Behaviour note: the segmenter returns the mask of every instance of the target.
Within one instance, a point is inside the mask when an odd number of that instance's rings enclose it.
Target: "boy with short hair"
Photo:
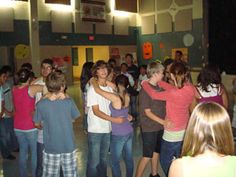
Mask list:
[[[125,121],[125,119],[120,117],[115,118],[110,116],[110,111],[109,104],[110,106],[110,101],[95,92],[93,86],[90,86],[87,92],[88,119],[88,157],[86,177],[107,177],[107,157],[109,149],[110,144],[111,128],[111,122],[117,123],[121,123]],[[97,80],[100,88],[111,93],[113,89],[106,84],[108,74],[107,63],[102,60],[98,60],[94,65],[92,69],[92,74]]]
[[[43,177],[52,176],[59,176],[60,166],[62,166],[63,173],[64,177],[78,177],[76,153],[76,148],[74,140],[74,135],[72,122],[81,115],[73,100],[65,95],[64,90],[66,83],[64,73],[55,72],[50,74],[46,79],[46,85],[49,92],[46,97],[38,102],[36,107],[36,111],[34,117],[35,126],[40,126],[43,121],[43,128],[44,146],[45,148],[43,154]]]
[[[165,120],[164,120],[166,112],[165,101],[153,100],[142,88],[139,95],[139,100],[143,100],[140,103],[140,115],[141,113],[140,120],[141,128],[143,143],[143,156],[140,160],[137,169],[135,177],[141,177],[148,162],[151,160],[151,173],[149,177],[159,177],[157,172],[158,166],[158,161],[161,145],[163,130],[163,125],[165,124]],[[162,87],[161,89],[156,82],[162,81],[164,68],[161,64],[156,62],[153,62],[148,65],[147,70],[147,75],[149,79],[149,83],[152,87],[158,91],[162,91]]]

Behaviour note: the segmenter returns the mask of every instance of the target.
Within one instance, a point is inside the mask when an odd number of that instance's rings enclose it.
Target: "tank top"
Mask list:
[[[132,131],[133,133],[133,128],[128,119],[128,115],[129,107],[127,107],[119,109],[115,109],[112,105],[111,103],[109,106],[111,112],[111,116],[114,117],[123,117],[127,120],[121,124],[111,123],[112,127],[112,135],[124,136],[130,134]]]
[[[13,87],[13,101],[15,109],[14,122],[14,129],[23,130],[30,130],[35,128],[33,121],[33,114],[35,106],[35,99],[29,96],[28,91],[29,87],[27,86],[26,86],[22,88]]]
[[[235,177],[236,175],[236,157],[234,156],[226,156],[221,158],[225,158],[225,162],[219,165],[204,165],[196,163],[194,166],[187,165],[192,163],[191,162],[194,157],[190,157],[186,156],[187,157],[182,157],[182,164],[184,168],[183,169],[183,177]],[[185,169],[186,168],[188,169]]]
[[[208,88],[209,92],[207,92],[203,91],[200,87],[197,87],[197,90],[200,96],[200,99],[198,99],[198,102],[214,102],[219,104],[223,106],[224,106],[223,103],[222,94],[221,96],[221,91],[220,87],[218,88],[214,87],[210,87],[210,85]]]

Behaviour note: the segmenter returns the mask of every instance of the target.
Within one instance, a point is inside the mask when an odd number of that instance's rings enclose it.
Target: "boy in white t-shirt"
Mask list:
[[[101,96],[95,92],[93,86],[90,86],[87,92],[88,119],[88,157],[86,177],[107,177],[107,156],[110,144],[111,121],[115,123],[121,123],[125,120],[120,117],[115,118],[110,116],[110,111],[109,107],[110,101]],[[112,92],[112,88],[106,85],[106,81],[108,74],[107,64],[104,60],[99,60],[93,65],[92,71],[93,77],[97,78],[100,88],[107,91]]]

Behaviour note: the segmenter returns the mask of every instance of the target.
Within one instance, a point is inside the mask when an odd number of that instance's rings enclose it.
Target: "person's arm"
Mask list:
[[[37,85],[30,85],[29,88],[29,94],[32,98],[33,97],[37,94],[35,93],[42,92],[43,92],[44,88],[45,87],[47,86]]]
[[[178,160],[174,160],[171,165],[170,168],[168,177],[183,177],[183,168],[181,159],[176,159]]]
[[[115,118],[108,115],[101,111],[100,112],[99,105],[93,105],[92,108],[94,114],[98,117],[105,120],[111,121],[111,122],[119,124],[124,122],[125,121],[126,121],[124,118],[120,117]]]
[[[144,112],[149,119],[150,117],[150,119],[163,125],[165,124],[165,120],[162,119],[156,115],[150,110],[152,109],[145,109]]]
[[[170,97],[170,92],[167,91],[163,91],[159,92],[152,88],[147,81],[143,81],[142,84],[142,86],[145,91],[152,99],[159,100],[168,100],[172,99]]]
[[[221,94],[223,102],[223,106],[227,109],[228,109],[228,95],[226,90],[224,86],[222,86],[222,96]]]
[[[1,119],[4,113],[4,100],[0,100],[1,102],[1,108],[0,117]]]
[[[160,81],[159,83],[158,81],[158,85],[164,89],[166,90],[170,90],[171,89],[176,88],[176,87],[164,81]]]
[[[99,87],[98,82],[93,78],[94,79],[90,79],[92,80],[90,81],[94,88],[95,92],[107,99],[111,101],[113,103],[115,103],[119,101],[120,100],[119,96],[111,92],[106,92],[108,91],[103,90]]]

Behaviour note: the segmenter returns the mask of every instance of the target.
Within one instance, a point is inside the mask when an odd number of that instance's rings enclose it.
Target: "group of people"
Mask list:
[[[134,64],[132,54],[126,54],[126,62],[117,67],[116,59],[111,59],[107,62],[100,60],[95,63],[87,61],[83,66],[80,83],[84,105],[83,110],[84,116],[83,127],[88,139],[88,152],[86,177],[107,177],[108,154],[110,153],[112,174],[113,177],[122,177],[120,163],[122,156],[125,163],[126,177],[141,177],[148,163],[151,162],[151,168],[150,177],[158,177],[158,161],[166,176],[175,177],[181,176],[204,177],[212,176],[217,177],[225,176],[230,177],[236,175],[236,158],[234,154],[234,146],[230,120],[227,110],[228,102],[226,91],[221,81],[221,77],[218,68],[212,65],[208,65],[201,70],[195,86],[191,83],[191,77],[189,69],[186,63],[180,60],[166,59],[163,64],[159,62],[151,62],[147,66],[143,65],[138,69]],[[53,67],[52,59],[44,59],[41,64],[41,77],[35,78],[30,64],[23,64],[15,78],[16,83],[9,86],[10,81],[9,76],[10,71],[3,67],[0,71],[0,103],[1,150],[3,158],[16,159],[10,152],[18,149],[12,145],[18,142],[19,150],[19,165],[20,177],[26,177],[28,173],[27,168],[27,162],[30,150],[32,177],[62,176],[67,177],[78,176],[76,148],[73,127],[73,121],[81,115],[72,98],[66,94],[66,82],[64,74]],[[134,131],[133,120],[138,121],[141,129],[143,153],[134,172],[134,164],[132,150]],[[11,128],[6,128],[6,124],[2,122],[11,119]],[[15,142],[13,137],[18,138]]]
[[[143,66],[140,67],[140,80],[147,80],[140,82],[142,86],[137,88],[139,103],[139,107],[138,111],[139,115],[143,145],[143,156],[139,161],[135,175],[137,177],[143,176],[144,171],[149,161],[151,161],[151,172],[150,177],[158,177],[158,163],[160,155],[161,166],[166,176],[175,176],[175,170],[181,171],[180,174],[191,172],[179,165],[183,160],[178,160],[172,165],[170,173],[170,167],[174,159],[186,156],[193,157],[189,159],[194,162],[196,157],[212,155],[218,158],[234,154],[233,138],[230,124],[230,120],[227,112],[228,102],[226,91],[221,81],[220,73],[217,67],[212,65],[208,65],[202,69],[197,79],[197,84],[194,86],[191,82],[191,77],[189,68],[185,62],[178,60],[169,59],[162,64],[158,62],[150,62],[147,67]],[[88,133],[88,154],[87,171],[86,176],[90,177],[103,176],[107,176],[106,172],[107,158],[110,147],[112,173],[114,177],[121,177],[120,161],[123,156],[126,167],[126,177],[133,176],[134,171],[132,152],[132,143],[133,129],[130,122],[132,119],[132,112],[130,105],[131,100],[130,87],[134,90],[135,83],[140,83],[127,71],[128,65],[123,63],[118,67],[106,62],[101,60],[94,64],[90,62],[90,69],[86,69],[87,62],[83,69],[91,72],[84,87],[85,103],[84,107],[86,111],[85,118],[88,127],[85,127]],[[224,175],[224,170],[214,172],[214,168],[220,169],[217,163],[206,167],[204,172],[196,170],[195,176],[208,176],[212,174]],[[236,171],[236,157],[222,158],[229,159],[231,165],[229,175]],[[220,144],[218,138],[220,133],[223,136]],[[186,142],[189,147],[194,148],[186,150]],[[227,131],[227,135],[223,133],[217,131]],[[200,148],[195,153],[195,146]],[[216,127],[212,126],[213,122],[217,123]],[[232,150],[221,150],[225,147]],[[225,129],[218,130],[223,125]],[[197,117],[201,122],[196,123]],[[218,126],[223,120],[224,124]],[[190,115],[193,111],[191,118]]]
[[[28,177],[27,162],[30,154],[31,160],[31,176],[34,177],[58,176],[59,174],[62,176],[78,176],[77,163],[76,147],[74,139],[73,126],[73,121],[81,115],[72,98],[69,97],[65,92],[66,84],[66,80],[64,75],[61,71],[54,69],[53,61],[50,59],[44,59],[41,64],[41,77],[35,78],[32,72],[32,66],[28,63],[23,64],[15,76],[15,83],[9,88],[9,92],[13,99],[6,99],[6,92],[2,91],[2,86],[7,82],[7,74],[4,68],[0,69],[0,78],[1,88],[0,92],[1,100],[1,120],[0,125],[4,119],[5,120],[4,114],[11,114],[13,122],[11,129],[13,134],[16,136],[19,149],[19,177]],[[1,143],[1,149],[2,151],[2,146],[10,151],[9,144],[11,139],[7,138],[10,130],[5,128],[5,135],[1,134],[6,142],[5,144]],[[10,154],[5,158],[14,160],[15,157]],[[13,106],[11,110],[7,106],[10,101]]]

